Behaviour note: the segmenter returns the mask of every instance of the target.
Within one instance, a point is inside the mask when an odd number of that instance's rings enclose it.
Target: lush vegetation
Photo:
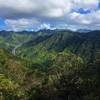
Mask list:
[[[32,33],[33,32],[19,32],[21,33],[15,32],[16,33],[10,32],[1,32],[0,37],[0,47],[1,45],[0,54],[0,100],[99,100],[100,98],[100,45],[99,47],[100,41],[100,36],[99,31],[97,31],[86,33],[79,33],[62,30],[40,30],[40,31]],[[23,43],[14,51],[16,51],[15,55],[13,55],[12,51],[15,47],[15,46],[21,44],[19,43]]]

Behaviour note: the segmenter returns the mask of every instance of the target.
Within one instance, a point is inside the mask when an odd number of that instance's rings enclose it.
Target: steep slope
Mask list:
[[[49,30],[41,30],[36,32],[32,31],[33,32],[29,31],[31,32],[27,31],[18,32],[10,31],[0,31],[0,48],[3,48],[11,52],[15,49],[13,48],[15,48],[19,45],[25,43],[29,41],[32,41],[38,37],[45,36],[47,35],[48,36],[52,34],[53,33],[55,33],[53,31]]]
[[[67,49],[74,53],[79,55],[83,57],[86,61],[93,62],[93,61],[95,58],[97,52],[99,52],[100,48],[100,32],[98,31],[93,31],[95,32],[83,33],[74,33],[71,35],[66,35],[69,33],[56,34],[53,36],[48,40],[43,43],[43,46],[47,48],[47,50],[51,50],[62,51],[65,49]],[[69,34],[71,34],[70,31]],[[53,42],[50,42],[51,41]]]
[[[15,100],[15,98],[18,100],[19,96],[23,95],[23,91],[21,86],[20,86],[23,82],[27,73],[29,69],[28,70],[29,64],[28,62],[15,57],[9,53],[5,50],[4,49],[0,49],[0,100]]]
[[[24,42],[27,41],[31,40],[33,37],[33,35],[32,34],[28,34],[27,32],[22,34],[21,32],[10,32],[4,31],[0,31],[0,47],[5,49],[11,52],[14,47],[16,47],[16,45],[20,45],[19,44]]]
[[[0,49],[0,74],[5,74],[5,76],[9,77],[7,78],[11,78],[11,79],[20,83],[22,80],[23,82],[23,80],[25,76],[26,71],[27,71],[29,66],[27,65],[30,63],[24,60],[19,59],[21,58],[17,58],[10,54],[6,51],[4,49]]]
[[[59,32],[55,30],[55,34],[46,35],[38,33],[40,34],[35,38],[25,43],[19,48],[17,48],[17,51],[15,56],[10,53],[6,50],[4,49],[0,49],[0,100],[53,100],[99,100],[100,98],[100,45],[100,32],[98,31],[91,32],[87,33],[82,33],[66,31],[59,31]],[[90,63],[86,64],[82,58],[79,56],[82,56],[88,62],[93,62],[92,64]],[[18,41],[23,41],[19,39]],[[15,57],[18,56],[20,57]]]
[[[26,54],[28,51],[31,52],[31,56],[33,51],[33,55],[34,57],[34,52],[38,51],[37,52],[37,53],[41,51],[48,50],[46,51],[51,51],[53,50],[59,52],[63,51],[65,49],[69,50],[74,53],[84,58],[85,61],[89,62],[93,62],[97,53],[100,51],[100,31],[95,31],[86,33],[82,33],[67,31],[59,31],[61,32],[56,32],[58,33],[54,34],[48,38],[43,40],[41,42],[34,42],[39,39],[38,38],[34,41],[28,42],[28,43],[23,45],[21,49],[20,47],[20,54]],[[33,44],[35,43],[35,45]]]

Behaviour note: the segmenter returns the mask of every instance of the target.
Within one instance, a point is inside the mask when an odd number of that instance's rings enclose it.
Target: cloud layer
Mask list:
[[[34,29],[43,26],[49,27],[64,28],[73,28],[71,29],[85,28],[89,29],[91,25],[92,29],[99,29],[100,27],[100,8],[99,1],[97,0],[0,0],[0,17],[5,20],[4,21],[7,28],[13,30],[17,30]]]

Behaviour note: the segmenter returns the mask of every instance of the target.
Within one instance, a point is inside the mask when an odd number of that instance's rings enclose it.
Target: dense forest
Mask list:
[[[82,32],[74,32],[66,30],[39,30],[41,31],[33,32],[29,32],[25,31],[21,32],[3,31],[0,32],[0,100],[100,100],[100,31]]]

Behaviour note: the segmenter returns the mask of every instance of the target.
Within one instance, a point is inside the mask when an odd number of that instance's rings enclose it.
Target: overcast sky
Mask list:
[[[27,30],[34,30],[44,28],[50,29],[59,28],[69,29],[73,30],[82,29],[88,29],[99,30],[100,28],[100,5],[99,0],[0,0],[0,30],[12,30],[16,31]]]

